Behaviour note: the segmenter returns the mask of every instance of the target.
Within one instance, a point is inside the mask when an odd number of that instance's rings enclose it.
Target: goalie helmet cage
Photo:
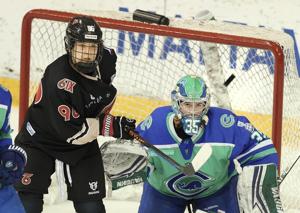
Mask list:
[[[170,19],[170,26],[161,26],[133,21],[130,13],[95,11],[86,11],[79,13],[93,16],[102,29],[104,44],[108,47],[114,48],[118,56],[117,67],[117,74],[114,83],[118,90],[118,97],[113,109],[113,113],[127,115],[141,121],[156,107],[170,103],[170,92],[174,87],[177,80],[185,74],[194,74],[201,75],[207,82],[212,94],[212,105],[230,108],[238,114],[246,115],[255,126],[271,137],[280,156],[282,171],[297,157],[300,148],[299,141],[299,109],[299,79],[296,67],[293,46],[293,40],[285,33],[268,29],[215,21],[208,21],[192,19]],[[22,25],[21,54],[19,127],[23,123],[28,104],[32,100],[41,77],[46,66],[65,52],[63,40],[67,23],[76,13],[36,9],[28,12],[24,17]],[[237,77],[226,87],[222,84],[232,73]],[[295,168],[294,173],[300,174],[299,169]],[[248,124],[244,123],[245,128],[251,128]],[[290,182],[288,176],[284,182]]]

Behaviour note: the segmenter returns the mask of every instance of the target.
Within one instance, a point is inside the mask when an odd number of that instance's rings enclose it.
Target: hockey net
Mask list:
[[[281,158],[281,173],[285,172],[292,164],[300,153],[300,108],[299,95],[300,83],[295,62],[295,56],[293,48],[293,40],[285,33],[263,28],[259,28],[215,21],[204,21],[192,19],[171,19],[169,27],[132,21],[132,14],[128,13],[106,12],[94,12],[87,13],[93,15],[100,24],[103,34],[104,43],[108,47],[114,48],[118,56],[117,67],[117,74],[114,83],[118,90],[118,95],[116,103],[113,109],[113,114],[120,114],[135,118],[139,121],[143,120],[156,106],[170,104],[170,92],[174,87],[176,81],[185,74],[195,74],[203,76],[206,80],[212,92],[212,105],[230,108],[239,115],[246,115],[255,126],[272,138]],[[43,10],[32,10],[26,14],[23,21],[22,30],[20,110],[20,125],[24,118],[28,104],[32,101],[36,88],[46,66],[65,52],[63,40],[67,23],[74,15],[74,13]],[[300,163],[298,163],[282,183],[280,188],[284,206],[286,210],[296,209],[300,200],[300,184],[294,181],[300,174]],[[223,82],[234,73],[235,78],[227,87],[223,87]]]

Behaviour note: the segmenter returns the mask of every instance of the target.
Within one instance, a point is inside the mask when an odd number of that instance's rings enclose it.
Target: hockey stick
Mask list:
[[[200,169],[206,162],[210,157],[212,154],[212,148],[210,144],[206,143],[203,144],[203,145],[197,153],[191,163],[194,169],[195,167],[196,171]]]
[[[167,161],[176,168],[183,173],[188,176],[194,175],[197,170],[200,169],[203,164],[208,160],[212,153],[212,149],[210,145],[208,144],[204,144],[195,156],[191,163],[187,163],[185,166],[181,165],[173,159],[164,153],[153,145],[149,143],[144,139],[137,133],[131,130],[128,131],[128,132],[130,136],[131,136],[139,142],[144,146],[152,150],[161,157]]]
[[[278,181],[278,186],[280,186],[282,182],[283,182],[286,177],[290,172],[293,168],[300,158],[300,154],[293,163],[291,167],[286,171],[283,171],[283,174],[281,175],[279,180]]]

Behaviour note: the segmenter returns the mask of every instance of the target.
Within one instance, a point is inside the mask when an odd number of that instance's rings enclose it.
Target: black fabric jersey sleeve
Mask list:
[[[102,59],[99,64],[99,68],[102,81],[107,84],[111,84],[116,74],[116,66],[117,56],[114,50],[112,49],[106,48],[105,47],[103,51],[103,55]]]

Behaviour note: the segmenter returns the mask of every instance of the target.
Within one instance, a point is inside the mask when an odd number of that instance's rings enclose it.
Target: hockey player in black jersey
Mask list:
[[[26,150],[28,155],[28,160],[22,180],[16,186],[27,213],[33,213],[42,212],[43,204],[43,194],[47,193],[51,181],[50,176],[55,172],[55,159],[63,162],[64,174],[68,191],[68,199],[73,201],[76,212],[84,213],[91,212],[106,212],[102,200],[105,196],[105,183],[102,159],[96,139],[98,135],[111,136],[116,138],[131,139],[126,130],[135,128],[135,121],[121,116],[111,116],[109,112],[115,101],[117,90],[111,83],[116,73],[116,63],[117,57],[114,50],[104,47],[102,39],[102,32],[99,26],[91,17],[79,16],[73,18],[67,26],[65,40],[65,46],[67,53],[50,64],[46,69],[33,102],[29,108],[22,128],[16,138],[15,142]]]

